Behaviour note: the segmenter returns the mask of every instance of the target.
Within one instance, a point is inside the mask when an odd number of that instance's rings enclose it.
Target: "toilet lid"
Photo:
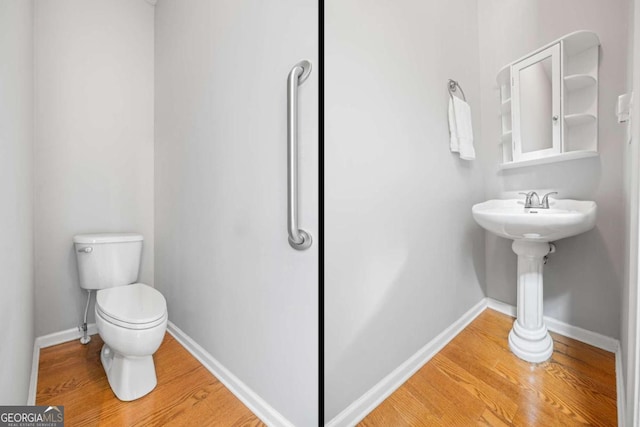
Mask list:
[[[166,301],[164,297],[160,292],[149,286],[141,283],[136,283],[131,285],[115,287],[101,290],[97,292],[96,303],[100,310],[109,316],[126,323],[137,324],[148,323],[153,322],[161,318],[166,312]]]

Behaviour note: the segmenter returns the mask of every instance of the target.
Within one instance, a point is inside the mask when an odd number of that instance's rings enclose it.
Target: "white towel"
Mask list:
[[[470,160],[475,159],[475,151],[473,143],[473,137],[470,106],[465,101],[459,98],[450,96],[448,113],[450,134],[450,148],[452,152],[458,152],[461,159]]]

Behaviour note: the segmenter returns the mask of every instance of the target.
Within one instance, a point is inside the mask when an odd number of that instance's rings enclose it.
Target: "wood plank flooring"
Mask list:
[[[554,352],[550,360],[541,364],[530,364],[515,357],[508,348],[507,337],[514,318],[487,309],[414,375],[362,421],[360,426],[556,426],[590,425],[597,426],[617,426],[615,360],[614,354],[553,333]],[[36,401],[37,405],[65,405],[66,426],[265,426],[262,422],[232,394],[168,333],[155,357],[158,387],[147,396],[132,402],[121,402],[112,393],[99,359],[102,341],[97,334],[86,347],[75,341],[41,350]]]
[[[477,425],[496,426],[617,426],[615,359],[614,354],[556,334],[551,334],[554,341],[554,353],[548,361],[540,364],[532,364],[521,360],[509,351],[507,337],[514,319],[488,308],[405,383],[363,420],[358,426],[473,426]]]
[[[160,348],[154,356],[158,385],[150,394],[131,402],[120,402],[111,390],[98,355],[103,343],[99,335],[93,335],[90,343],[85,346],[76,341],[42,349],[40,355],[36,405],[65,405],[65,426],[249,426],[265,426],[262,422],[171,336],[167,333]]]

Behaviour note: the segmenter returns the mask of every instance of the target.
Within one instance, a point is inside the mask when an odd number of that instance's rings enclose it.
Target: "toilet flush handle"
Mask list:
[[[83,247],[85,248],[78,249],[78,251],[76,252],[83,253],[90,253],[94,250],[93,249],[92,247]]]

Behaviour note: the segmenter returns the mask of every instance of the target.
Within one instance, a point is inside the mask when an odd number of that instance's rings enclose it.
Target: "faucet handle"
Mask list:
[[[526,196],[525,203],[525,208],[528,208],[537,207],[539,206],[534,206],[533,199],[534,195],[535,197],[536,205],[539,205],[539,198],[536,192],[535,191],[531,191],[527,193],[521,192],[518,194],[522,194]]]
[[[548,209],[549,207],[549,196],[554,194],[558,194],[558,192],[553,191],[555,192],[550,192],[546,194],[543,196],[541,204],[543,209]]]
[[[531,203],[531,200],[532,192],[520,192],[517,194],[524,195],[525,197],[525,207],[529,207]]]

